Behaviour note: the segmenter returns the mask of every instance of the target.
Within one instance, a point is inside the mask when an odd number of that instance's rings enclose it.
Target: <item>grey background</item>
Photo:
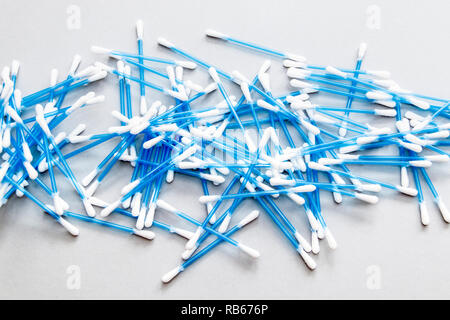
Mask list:
[[[74,239],[27,199],[12,199],[0,210],[0,298],[80,299],[84,298],[183,299],[231,299],[250,298],[287,299],[450,298],[449,249],[449,229],[429,199],[431,225],[427,228],[421,227],[416,200],[385,191],[379,204],[370,207],[347,198],[341,206],[336,206],[328,195],[323,195],[323,211],[340,247],[333,252],[322,242],[321,253],[315,257],[319,268],[311,273],[265,214],[235,237],[262,252],[259,260],[253,261],[225,244],[194,265],[168,285],[161,285],[160,276],[179,263],[185,240],[156,229],[157,236],[152,242],[79,221],[73,221],[80,229],[81,235]],[[129,51],[136,51],[134,23],[139,17],[145,21],[145,54],[170,57],[172,53],[157,47],[155,39],[163,35],[182,48],[228,71],[238,69],[250,77],[257,71],[265,56],[205,38],[202,32],[208,27],[255,42],[305,55],[312,63],[350,67],[354,64],[355,51],[362,40],[369,44],[365,66],[369,69],[386,69],[391,71],[394,79],[405,88],[441,97],[449,97],[449,1],[399,1],[68,1],[10,1],[0,0],[0,61],[3,66],[16,58],[22,62],[18,86],[26,94],[47,86],[51,68],[58,68],[64,77],[75,53],[82,54],[84,67],[97,60],[105,62],[105,58],[91,53],[88,48],[93,44]],[[76,113],[58,130],[71,130],[79,121],[88,124],[87,133],[103,132],[109,126],[118,124],[108,113],[119,108],[116,78],[109,76],[106,80],[87,88],[107,97],[104,103]],[[174,184],[163,187],[161,197],[176,204],[196,217],[204,217],[204,208],[195,200],[202,193],[199,181],[176,176]],[[116,198],[132,170],[122,163],[108,177],[96,194],[108,201]],[[69,161],[80,179],[95,166],[114,145],[110,143]],[[429,172],[443,198],[448,194],[449,171],[447,166],[437,164]],[[274,61],[271,72],[275,92],[281,94],[289,89],[280,63]],[[81,30],[68,30],[66,9],[72,3],[81,8]],[[301,210],[284,201],[281,206],[299,229],[308,234]],[[381,10],[381,29],[376,31],[366,27],[368,5],[378,5]],[[396,169],[381,168],[379,173],[361,167],[354,169],[385,181],[397,182]],[[67,290],[67,267],[77,265],[81,270],[81,289]],[[370,265],[380,269],[381,289],[371,291],[366,284],[370,276]],[[82,212],[74,193],[63,179],[59,179],[65,198],[71,202],[73,211]],[[187,76],[204,84],[211,80],[201,69]],[[241,217],[257,205],[247,200],[239,211]],[[132,226],[131,220],[114,216],[113,220]],[[179,223],[158,212],[157,219]],[[68,103],[87,90],[81,90],[68,97]],[[43,193],[30,185],[30,190],[45,200]],[[152,90],[150,100],[160,98]],[[167,84],[148,75],[155,82]]]

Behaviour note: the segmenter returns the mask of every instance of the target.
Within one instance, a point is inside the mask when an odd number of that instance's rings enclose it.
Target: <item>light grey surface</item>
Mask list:
[[[340,206],[335,205],[327,194],[323,196],[323,212],[340,245],[333,253],[322,241],[322,251],[316,258],[319,267],[312,273],[265,214],[235,237],[262,251],[260,259],[253,261],[225,244],[207,256],[166,286],[160,283],[160,276],[179,263],[185,240],[156,229],[157,237],[150,242],[83,222],[73,221],[81,230],[80,237],[73,238],[27,199],[12,199],[0,210],[0,298],[44,298],[71,299],[88,298],[180,299],[187,298],[201,299],[260,298],[274,299],[409,298],[450,298],[449,229],[430,200],[431,225],[427,228],[421,227],[416,200],[385,191],[379,204],[370,207],[348,199]],[[305,55],[312,63],[351,67],[354,63],[355,50],[362,40],[370,45],[364,65],[369,69],[386,69],[391,71],[394,79],[405,88],[440,97],[449,97],[449,2],[381,1],[149,1],[10,1],[0,0],[0,63],[5,66],[15,58],[22,62],[18,87],[26,94],[47,86],[50,68],[58,68],[64,76],[75,53],[82,54],[84,66],[104,58],[90,53],[89,48],[92,44],[129,51],[136,51],[134,23],[139,17],[145,21],[145,53],[167,57],[174,55],[156,45],[156,38],[163,35],[182,48],[228,71],[237,69],[249,76],[253,75],[266,57],[242,49],[205,38],[202,32],[208,27],[259,43]],[[108,126],[117,124],[108,113],[118,109],[117,81],[112,76],[88,89],[107,96],[106,103],[75,113],[60,129],[71,130],[79,121],[88,124],[88,133],[103,132]],[[205,215],[204,209],[196,200],[202,193],[200,183],[177,175],[173,184],[164,186],[161,197],[170,200],[199,218]],[[115,200],[131,171],[125,164],[115,168],[97,193],[106,200]],[[81,178],[95,166],[114,145],[108,144],[71,161],[77,176]],[[445,199],[449,191],[450,174],[447,165],[437,165],[428,172]],[[279,62],[274,62],[271,72],[276,93],[284,93],[289,88]],[[66,8],[73,3],[81,8],[81,30],[68,30]],[[308,234],[300,209],[284,201],[282,207],[298,228]],[[72,265],[80,266],[81,286],[79,290],[69,290],[66,284],[68,277],[67,268]],[[380,30],[372,30],[367,27],[367,7],[378,4],[380,11]],[[82,208],[67,183],[60,177],[60,184],[74,211],[80,212]],[[397,183],[396,169],[381,169],[378,175],[369,167],[371,176]],[[371,291],[366,284],[374,277],[371,265],[380,270],[381,289]],[[201,70],[188,75],[205,84],[209,77]],[[257,206],[248,200],[240,209],[239,217]],[[131,221],[123,218],[114,220],[131,226]],[[45,195],[38,190],[37,194],[45,200]],[[162,212],[156,217],[165,220]],[[68,101],[78,96],[78,91]],[[148,91],[155,98],[160,96]]]

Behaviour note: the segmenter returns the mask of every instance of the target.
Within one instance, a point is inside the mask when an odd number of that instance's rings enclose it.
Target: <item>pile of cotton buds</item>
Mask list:
[[[24,97],[16,86],[19,64],[16,60],[2,71],[1,106],[1,149],[3,160],[0,170],[2,205],[15,193],[17,197],[26,196],[76,237],[79,233],[78,228],[70,222],[76,219],[123,231],[151,240],[155,235],[152,229],[159,228],[187,239],[182,263],[162,277],[162,282],[167,282],[224,241],[254,258],[260,257],[258,251],[232,238],[233,234],[257,218],[260,212],[254,210],[237,223],[234,218],[244,200],[253,199],[274,223],[310,269],[317,268],[312,255],[320,253],[320,239],[325,239],[331,249],[337,248],[337,244],[321,212],[321,193],[331,193],[335,202],[340,204],[345,196],[371,204],[379,202],[377,195],[384,187],[418,199],[420,218],[423,225],[428,225],[430,220],[420,181],[425,181],[445,222],[450,223],[450,215],[426,171],[432,164],[449,161],[449,153],[443,149],[449,146],[449,101],[414,93],[401,88],[386,71],[363,70],[362,66],[367,46],[362,43],[358,50],[354,70],[309,64],[303,56],[274,50],[233,38],[213,30],[206,30],[206,36],[265,54],[282,61],[293,91],[279,95],[272,92],[269,71],[272,61],[266,60],[251,80],[238,71],[228,73],[193,56],[163,38],[158,38],[158,44],[181,56],[183,61],[148,56],[143,54],[143,22],[136,23],[137,37],[137,52],[133,53],[92,46],[92,52],[115,59],[115,66],[98,62],[77,73],[81,57],[75,56],[66,80],[58,82],[57,70],[53,70],[49,87]],[[108,75],[118,79],[120,105],[110,113],[120,123],[102,133],[82,135],[85,125],[79,125],[69,134],[53,135],[52,131],[74,112],[104,100],[90,91],[68,106],[65,102],[65,94],[104,78]],[[204,193],[197,199],[205,205],[206,217],[201,221],[160,198],[161,185],[174,181],[175,174],[187,175],[200,183]],[[107,203],[94,195],[107,175],[119,161],[130,164],[133,170],[129,183],[122,187],[120,199]],[[77,178],[66,160],[113,139],[118,141],[113,150],[85,177]],[[360,176],[351,171],[351,165],[398,166],[399,185]],[[301,208],[311,231],[310,235],[302,235],[279,207],[277,199],[285,196]],[[74,213],[59,193],[54,171],[58,169],[73,187],[85,209],[86,213]],[[203,86],[186,79],[183,70],[204,67],[212,80]],[[170,213],[192,224],[191,231],[156,220],[158,214],[163,215]],[[390,126],[377,127],[356,120],[355,114],[391,119]],[[311,102],[318,96],[335,96],[343,99],[342,106],[325,106]],[[133,218],[132,227],[109,222],[107,216],[118,214]],[[30,183],[36,183],[50,198],[41,201],[26,189]],[[172,104],[168,107],[160,101],[150,101],[150,89],[165,95]],[[367,155],[364,150],[382,149],[395,147],[395,154]],[[217,95],[221,101],[212,107],[201,100],[210,95]],[[226,85],[236,86],[242,94],[239,100],[230,94]],[[134,103],[131,93],[134,83],[139,90],[139,103]],[[161,79],[161,85],[145,80],[146,72]],[[85,144],[69,153],[63,153],[64,146]],[[215,185],[226,184],[222,194],[212,194]],[[49,174],[50,187],[40,177]],[[215,240],[202,246],[210,236]],[[229,134],[230,129],[236,130],[240,134]]]

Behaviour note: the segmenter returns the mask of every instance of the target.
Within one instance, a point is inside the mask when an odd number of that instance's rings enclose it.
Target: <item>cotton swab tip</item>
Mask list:
[[[205,34],[209,37],[220,39],[223,39],[228,37],[224,34],[220,32],[216,31],[212,29],[207,29],[206,31],[205,29]]]
[[[155,233],[149,230],[145,230],[133,229],[133,234],[134,234],[141,237],[149,240],[153,240],[155,237]]]
[[[79,234],[79,229],[73,225],[63,218],[59,218],[58,221],[72,236],[78,236]]]
[[[259,251],[256,250],[243,244],[239,243],[238,248],[247,254],[251,257],[254,258],[259,258],[260,256],[260,255]]]
[[[168,272],[162,276],[161,281],[164,283],[168,283],[174,278],[183,270],[181,266],[178,266]]]

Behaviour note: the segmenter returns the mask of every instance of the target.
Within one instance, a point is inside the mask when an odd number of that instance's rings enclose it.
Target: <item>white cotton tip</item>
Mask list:
[[[187,250],[191,250],[195,248],[197,242],[204,230],[200,225],[196,230],[194,234],[186,244],[185,249]]]
[[[217,83],[221,82],[220,81],[219,77],[215,68],[214,67],[210,67],[208,70],[209,73],[212,79]]]
[[[269,181],[270,185],[275,186],[291,186],[295,185],[295,180],[279,178],[280,177],[271,177]]]
[[[149,204],[149,206],[145,220],[144,225],[147,228],[151,227],[153,225],[155,212],[156,208],[156,204],[157,203],[153,202]]]
[[[103,79],[107,76],[107,71],[101,71],[89,77],[88,80],[89,82],[93,82]]]
[[[86,142],[86,141],[90,140],[91,136],[92,135],[88,135],[84,136],[69,136],[68,139],[70,143],[74,144]]]
[[[374,109],[375,114],[380,116],[391,117],[395,117],[397,114],[396,110],[392,109]]]
[[[344,161],[344,159],[340,159],[326,158],[320,158],[319,160],[318,158],[318,163],[324,165],[335,165],[342,164]]]
[[[248,84],[244,82],[243,81],[240,85],[241,90],[244,96],[249,103],[252,103],[253,101],[253,99],[252,99]]]
[[[7,105],[5,108],[5,110],[10,117],[13,118],[14,121],[19,123],[23,123],[23,121],[20,116],[17,112],[17,111],[12,108],[11,106]]]
[[[278,106],[274,105],[271,104],[261,99],[258,99],[257,101],[257,105],[262,108],[269,110],[269,111],[278,112],[280,111],[280,108]]]
[[[216,90],[217,88],[217,84],[214,82],[213,82],[209,84],[202,90],[205,94],[208,94]]]
[[[127,194],[135,188],[135,187],[139,185],[140,181],[140,179],[136,179],[125,186],[121,189],[121,194],[123,195]]]
[[[342,124],[343,126],[339,128],[338,132],[340,137],[345,137],[347,133],[346,122],[343,122]]]
[[[38,172],[42,172],[40,173],[47,171],[48,167],[48,163],[47,163],[44,158],[39,164],[38,167]]]
[[[336,249],[337,247],[337,243],[334,237],[328,227],[327,226],[324,230],[325,237],[330,248],[332,249]]]
[[[443,163],[448,162],[450,159],[450,157],[447,155],[430,155],[428,156],[423,156],[428,160],[434,162]]]
[[[440,199],[438,199],[437,202],[437,204],[440,210],[442,216],[445,222],[450,223],[450,214],[444,202]]]
[[[401,183],[400,183],[402,187],[408,187],[409,185],[409,179],[407,167],[401,167],[401,172],[400,179]]]
[[[321,171],[329,171],[332,169],[328,167],[320,164],[316,162],[311,161],[307,164],[310,169]]]
[[[314,270],[317,266],[317,264],[316,263],[302,247],[299,247],[297,250],[307,266],[312,270]]]
[[[283,60],[283,66],[289,68],[306,68],[306,64],[303,62],[296,61],[285,59],[287,60]]]
[[[448,130],[442,130],[437,132],[426,134],[423,136],[427,139],[445,139],[449,137],[450,135],[450,131]]]
[[[54,69],[51,70],[50,82],[50,86],[55,86],[57,84],[58,76],[58,70],[54,68]]]
[[[130,207],[132,199],[132,197],[129,197],[121,203],[122,207],[125,209],[131,208]]]
[[[221,198],[219,195],[205,195],[200,197],[199,198],[199,202],[203,203],[203,204],[212,202],[217,201]]]
[[[91,197],[89,198],[92,205],[95,206],[99,207],[104,208],[108,206],[108,203],[105,201],[104,201],[97,197]]]
[[[32,154],[28,145],[26,142],[23,142],[22,145],[22,149],[24,157],[28,162],[32,162],[33,158]]]
[[[309,95],[305,93],[302,93],[294,96],[290,95],[286,96],[286,100],[287,102],[292,103],[299,101],[305,101],[309,99],[310,97]]]
[[[347,78],[347,74],[332,66],[327,66],[325,69],[325,71],[329,74],[337,76],[343,78]]]
[[[35,169],[31,164],[31,163],[27,161],[26,160],[23,164],[30,178],[30,179],[34,180],[38,177],[38,173]]]
[[[432,162],[429,160],[415,160],[407,162],[412,166],[416,167],[420,167],[427,168],[432,166]]]
[[[256,219],[259,215],[259,211],[258,210],[254,210],[252,211],[237,224],[238,228],[242,228],[246,225],[250,223]]]
[[[406,140],[414,144],[418,145],[423,146],[427,145],[427,141],[420,138],[412,134],[407,134],[404,136],[405,140]]]
[[[93,170],[87,175],[82,179],[82,185],[86,187],[87,186],[90,184],[97,174],[98,172],[97,168]]]
[[[368,144],[375,142],[379,139],[379,136],[369,136],[365,137],[360,137],[356,139],[356,143],[359,145],[363,145]]]
[[[307,253],[311,252],[311,248],[312,249],[310,244],[297,230],[294,235],[297,240],[304,251],[309,252]]]
[[[102,47],[93,45],[92,47],[91,45],[91,50],[93,53],[100,54],[108,54],[113,50]]]
[[[91,196],[95,193],[100,184],[100,182],[99,180],[95,180],[86,190],[86,195],[90,197]]]
[[[11,75],[13,76],[17,75],[20,67],[20,62],[17,60],[13,60],[11,66]]]
[[[255,153],[257,150],[256,146],[253,141],[253,139],[252,139],[247,131],[245,131],[244,134],[244,138],[247,146],[250,152],[251,153]]]
[[[359,188],[364,191],[373,192],[377,193],[381,192],[382,188],[381,185],[377,184],[365,184],[359,183],[359,181],[357,180],[354,181],[358,181],[357,185],[358,187]]]
[[[345,154],[354,152],[359,150],[360,149],[359,145],[348,145],[350,146],[346,146],[339,148],[339,152],[342,154]]]
[[[175,74],[175,70],[173,66],[170,65],[166,67],[166,72],[169,79],[170,83],[172,87],[177,87],[176,77]]]
[[[425,201],[421,202],[423,203],[419,203],[420,214],[421,222],[424,226],[428,226],[430,222],[430,218],[427,207]]]
[[[250,83],[250,80],[246,77],[240,72],[236,70],[233,70],[232,73],[233,77],[237,80],[238,80],[238,82]]]
[[[60,217],[57,221],[73,236],[78,236],[79,234],[79,229],[70,223],[66,220],[64,218]]]
[[[0,99],[2,99],[5,101],[7,101],[10,97],[13,92],[13,82],[8,79],[7,78],[4,82],[4,86],[2,91],[1,92]]]
[[[69,70],[69,74],[73,76],[77,70],[81,62],[81,56],[77,54],[73,58],[71,66]]]
[[[184,68],[192,70],[196,68],[197,66],[197,64],[193,62],[189,61],[181,60],[176,60],[174,61],[177,66],[180,66]]]
[[[375,100],[374,103],[390,108],[395,108],[396,104],[396,102],[392,100]]]
[[[415,152],[418,153],[422,152],[423,149],[420,145],[412,143],[408,143],[401,140],[397,140],[399,144],[403,147],[407,149]]]
[[[357,60],[363,60],[364,57],[366,53],[367,49],[367,43],[363,42],[362,42],[359,47],[358,50],[357,56]]]
[[[183,75],[184,71],[183,67],[179,66],[176,66],[175,69],[175,76],[178,81],[183,81]]]
[[[238,246],[238,248],[248,255],[253,258],[257,258],[261,256],[260,255],[259,251],[256,250],[245,245],[241,243],[239,243]]]
[[[268,73],[263,73],[258,75],[258,78],[261,84],[264,89],[264,91],[269,92],[271,91],[270,77]]]
[[[302,197],[294,193],[288,193],[287,196],[297,204],[301,206],[302,205],[305,203],[305,199]]]
[[[218,232],[223,233],[228,229],[229,224],[231,220],[231,215],[229,214],[227,214],[223,220],[221,224],[218,229]]]
[[[64,213],[65,201],[62,200],[59,196],[60,195],[55,194],[53,197],[53,201],[55,209],[55,211],[58,215],[62,215]]]
[[[301,123],[301,125],[305,127],[308,131],[314,135],[318,135],[320,133],[320,129],[317,127],[313,125],[309,122],[303,119],[300,119]]]
[[[149,230],[147,230],[133,229],[133,234],[137,236],[139,236],[146,239],[151,240],[155,238],[155,233]]]
[[[79,78],[83,78],[89,76],[98,72],[102,70],[103,69],[99,67],[94,65],[92,65],[83,69],[75,74],[74,77]]]
[[[290,53],[286,53],[285,56],[288,59],[293,60],[299,62],[305,62],[306,60],[306,58],[302,56],[295,54]]]
[[[162,276],[161,281],[164,283],[168,283],[174,278],[183,270],[181,266],[178,266],[168,272]]]
[[[140,99],[140,113],[141,115],[145,115],[146,114],[148,110],[147,105],[147,103],[144,96],[141,96]]]
[[[10,80],[10,70],[9,66],[6,66],[2,69],[1,76],[4,82],[7,82],[5,81]]]
[[[271,66],[271,61],[269,60],[265,60],[258,71],[258,75],[259,75],[263,74],[267,72]]]
[[[190,80],[188,80],[184,82],[185,87],[189,89],[193,90],[197,92],[203,92],[203,87],[198,84],[195,83]]]
[[[332,195],[333,195],[333,199],[336,204],[338,204],[342,203],[343,199],[342,194],[338,192],[333,192]]]
[[[142,40],[143,39],[144,29],[144,25],[142,20],[138,20],[136,23],[136,35],[138,40]]]
[[[86,103],[88,105],[90,105],[103,102],[105,101],[105,96],[103,95],[100,95],[96,96],[87,100]]]
[[[164,136],[162,135],[156,137],[146,141],[147,142],[144,142],[143,146],[145,149],[149,149],[156,145],[164,139]]]
[[[136,221],[136,229],[141,230],[144,228],[145,221],[147,209],[144,207],[146,206],[142,206],[139,211],[137,220]]]
[[[304,89],[305,88],[313,88],[313,85],[304,81],[303,81],[296,79],[291,79],[289,82],[292,87]]]
[[[160,199],[158,199],[156,203],[157,207],[170,212],[175,213],[178,211],[177,209],[169,204],[165,201]]]
[[[185,250],[182,254],[181,256],[183,260],[185,260],[189,259],[196,250],[199,247],[196,245],[195,244],[194,248],[193,248],[189,250]]]
[[[93,208],[92,204],[89,199],[90,198],[84,198],[82,201],[85,209],[87,213],[90,217],[95,217],[96,213],[94,208]]]
[[[311,242],[312,252],[317,255],[320,251],[320,248],[319,239],[317,235],[317,232],[312,232]]]
[[[223,184],[221,183],[225,182],[225,178],[221,176],[216,174],[212,174],[200,173],[200,177],[207,180],[212,182],[216,185]]]
[[[368,99],[375,100],[392,100],[393,97],[390,95],[384,92],[380,91],[369,91],[365,94]]]
[[[428,110],[430,108],[430,104],[427,102],[413,97],[409,97],[407,100],[409,103],[423,110]]]
[[[205,35],[209,37],[220,39],[224,39],[228,37],[228,36],[220,32],[216,31],[212,29],[206,29],[205,31]]]
[[[139,192],[134,195],[132,200],[131,203],[131,212],[133,217],[138,217],[140,212],[141,205],[142,193]]]
[[[372,75],[379,78],[387,79],[391,78],[391,73],[388,71],[380,70],[382,71],[375,71],[371,70],[373,71],[367,71],[367,74]]]
[[[10,166],[10,163],[6,161],[5,162],[4,161],[0,167],[0,182],[3,181],[4,178]]]
[[[406,195],[414,197],[417,196],[418,192],[418,190],[414,188],[400,186],[396,186],[396,189],[400,192]]]
[[[404,116],[407,118],[411,120],[415,120],[422,121],[426,118],[422,116],[417,114],[412,111],[407,111]]]
[[[354,193],[355,197],[360,200],[371,204],[376,204],[378,201],[378,197],[373,195],[369,195],[361,193]]]
[[[334,181],[338,184],[346,184],[345,180],[339,176],[339,175],[335,173],[331,173],[331,175]]]
[[[319,228],[320,227],[318,222],[316,218],[315,218],[313,213],[309,208],[306,210],[306,214],[310,225],[313,230],[317,231]]]
[[[297,193],[312,192],[316,190],[316,186],[312,184],[308,184],[310,185],[304,185],[292,188],[291,191]]]
[[[120,200],[118,200],[110,204],[101,211],[100,214],[101,217],[106,217],[110,215],[120,204],[121,203]]]

